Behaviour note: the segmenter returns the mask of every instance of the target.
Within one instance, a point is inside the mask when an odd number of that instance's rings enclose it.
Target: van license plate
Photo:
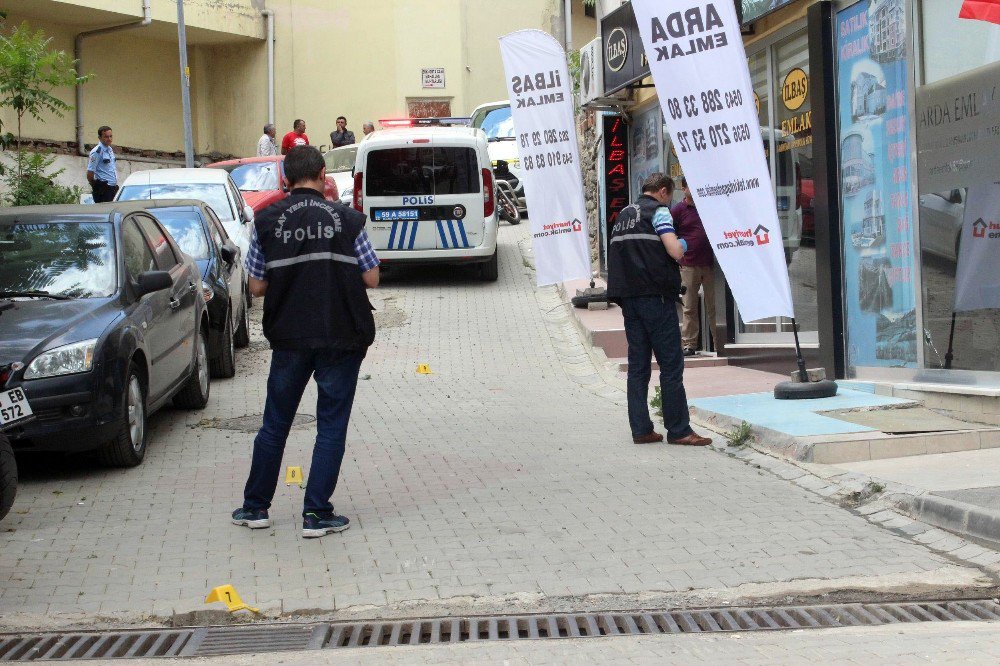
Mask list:
[[[373,217],[374,221],[419,220],[419,209],[411,208],[409,209],[377,209],[373,211]]]
[[[0,391],[0,426],[10,424],[27,418],[33,415],[26,396],[21,388],[17,387],[9,390]]]

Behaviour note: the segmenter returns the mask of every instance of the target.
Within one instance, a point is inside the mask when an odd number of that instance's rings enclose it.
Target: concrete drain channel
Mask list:
[[[958,600],[948,601],[884,603],[857,603],[803,606],[726,608],[690,610],[621,612],[395,620],[307,624],[283,624],[98,632],[19,634],[0,634],[0,661],[11,662],[168,657],[202,657],[307,650],[390,646],[411,646],[486,641],[640,635],[765,631],[872,626],[912,623],[962,621],[1000,621],[1000,603],[996,600]]]

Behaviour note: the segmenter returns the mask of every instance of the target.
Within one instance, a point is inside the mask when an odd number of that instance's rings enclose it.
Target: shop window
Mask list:
[[[663,171],[664,167],[662,151],[663,147],[662,128],[664,122],[659,104],[653,104],[644,111],[635,114],[630,129],[630,154],[631,193],[633,201],[641,195],[641,183],[653,173]]]
[[[1000,26],[984,21],[958,18],[958,6],[962,3],[944,2],[940,0],[918,0],[917,4],[920,11],[922,64],[922,84],[930,84],[967,71],[996,62],[1000,59]]]

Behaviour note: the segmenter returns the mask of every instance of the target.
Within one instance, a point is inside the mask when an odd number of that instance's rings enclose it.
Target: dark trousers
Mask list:
[[[112,202],[119,188],[115,185],[108,184],[107,182],[95,179],[92,185],[92,192],[94,203]]]
[[[683,383],[684,365],[676,303],[668,298],[656,296],[621,298],[628,349],[628,362],[627,393],[629,422],[633,437],[645,435],[654,430],[649,414],[648,391],[651,374],[651,358],[654,354],[659,365],[663,416],[668,438],[681,438],[691,433],[686,395]]]
[[[251,469],[245,488],[244,509],[269,509],[273,498],[281,468],[283,453],[295,413],[310,377],[314,377],[318,388],[317,413],[317,434],[305,493],[303,513],[331,514],[333,507],[330,500],[335,489],[344,455],[347,430],[357,384],[359,371],[365,352],[326,349],[322,350],[273,350],[269,373],[263,425],[255,439]]]

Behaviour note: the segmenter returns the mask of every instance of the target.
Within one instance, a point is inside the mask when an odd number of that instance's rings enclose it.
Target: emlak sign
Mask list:
[[[1000,181],[989,184],[970,187],[967,194],[963,227],[960,238],[955,281],[955,297],[954,312],[982,309],[1000,308],[1000,216]]]
[[[732,0],[632,0],[636,22],[669,132],[710,242],[745,322],[773,316],[794,317],[787,267],[779,232],[780,226],[737,15]]]

